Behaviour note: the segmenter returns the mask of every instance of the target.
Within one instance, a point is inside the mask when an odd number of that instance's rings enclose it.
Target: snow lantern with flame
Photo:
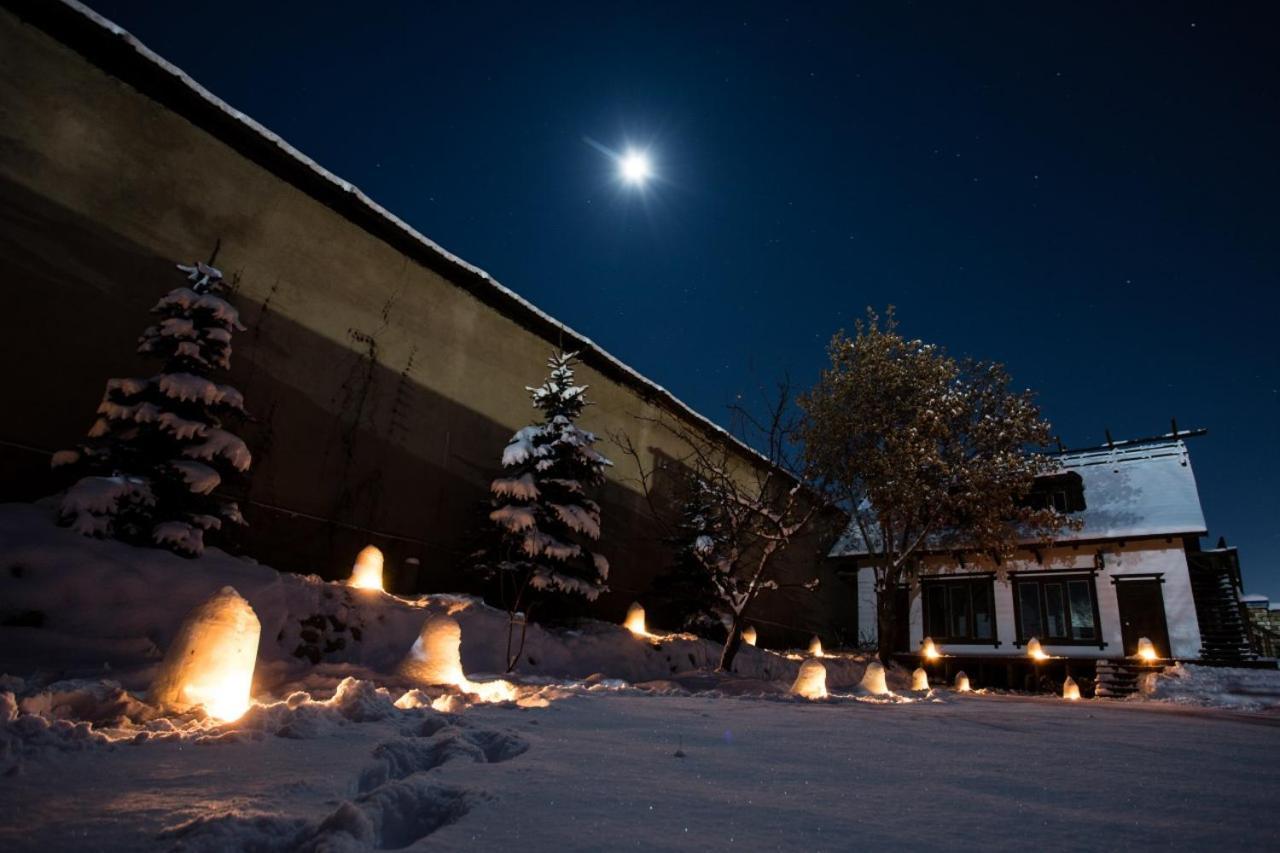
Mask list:
[[[929,690],[929,685],[927,673],[923,668],[918,668],[913,671],[912,678],[912,691],[925,691]]]
[[[964,671],[961,671],[956,674],[954,684],[956,692],[971,692],[971,687],[969,679],[967,675]]]
[[[462,667],[460,655],[461,627],[455,619],[447,615],[436,615],[428,618],[407,657],[400,666],[400,674],[408,679],[424,685],[457,687],[466,693],[476,695],[483,702],[515,701],[518,697],[514,686],[503,679],[475,683],[467,678]],[[447,695],[433,701],[431,706],[437,710],[453,710],[460,700],[455,696]],[[415,707],[411,702],[400,707]]]
[[[251,704],[251,686],[261,631],[260,621],[249,604],[233,587],[226,586],[187,615],[165,657],[150,691],[150,701],[167,709],[182,711],[201,705],[210,716],[223,721],[232,721],[242,716]]]
[[[878,661],[871,661],[866,668],[860,683],[861,688],[873,695],[885,695],[889,694],[884,666]]]
[[[819,637],[816,634],[811,640],[808,650],[809,655],[820,658],[824,656],[823,646]]]
[[[791,693],[810,699],[819,699],[824,698],[828,695],[826,687],[826,669],[822,662],[815,659],[811,659],[803,662],[800,667],[796,678],[790,690]]]
[[[1079,700],[1081,696],[1080,690],[1077,684],[1072,677],[1067,676],[1064,682],[1062,695],[1065,700]]]
[[[637,636],[644,637],[649,636],[646,626],[644,608],[637,602],[633,602],[630,606],[625,617],[624,626],[632,633]]]
[[[1156,650],[1153,643],[1149,638],[1141,637],[1138,641],[1136,656],[1141,660],[1148,663],[1156,661],[1158,657]]]
[[[939,659],[941,655],[937,647],[934,642],[930,637],[925,637],[921,647],[921,653],[924,658],[928,660],[935,660]]]
[[[437,615],[427,619],[401,668],[402,675],[421,684],[463,686],[466,682],[460,657],[461,627],[455,619],[446,615]]]
[[[360,551],[353,566],[352,573],[348,581],[348,585],[354,588],[384,590],[383,579],[383,572],[384,558],[382,552],[376,546],[370,545]]]
[[[1033,660],[1040,661],[1046,660],[1049,656],[1043,651],[1040,641],[1034,637],[1027,641],[1026,647],[1027,653]]]
[[[758,637],[756,629],[752,626],[749,626],[741,632],[742,641],[748,645],[752,646],[756,646]]]

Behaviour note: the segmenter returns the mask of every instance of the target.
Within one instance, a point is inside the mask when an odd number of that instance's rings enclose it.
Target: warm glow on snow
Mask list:
[[[1074,679],[1069,676],[1064,680],[1063,691],[1063,698],[1067,700],[1079,700],[1081,697],[1080,689]]]
[[[238,719],[251,705],[250,693],[260,636],[260,622],[250,605],[229,585],[188,614],[166,656],[151,690],[152,702],[176,710],[185,710],[198,704],[211,716],[224,722]]]
[[[1137,657],[1146,662],[1153,662],[1158,659],[1157,653],[1153,644],[1148,638],[1143,637],[1138,640]]]
[[[924,658],[931,660],[937,660],[941,655],[932,638],[926,637],[922,643],[921,652]]]
[[[867,666],[860,683],[861,688],[874,695],[885,695],[889,693],[884,666],[878,661],[871,661]]]
[[[355,588],[384,590],[383,581],[383,570],[384,560],[382,552],[376,546],[370,545],[361,550],[356,559],[348,585]]]
[[[1028,642],[1026,647],[1028,655],[1035,660],[1040,661],[1048,659],[1049,655],[1044,652],[1038,639],[1033,637]]]
[[[436,615],[427,619],[407,658],[400,666],[401,674],[420,684],[438,686],[451,686],[475,696],[485,703],[517,700],[517,691],[513,685],[502,679],[477,683],[468,679],[463,670],[460,656],[461,628],[457,620],[447,615]],[[447,697],[440,697],[438,710],[453,710],[458,703]]]
[[[811,640],[808,651],[811,656],[820,658],[824,656],[823,646],[819,637],[815,635]]]
[[[743,642],[751,646],[756,646],[758,637],[756,629],[752,626],[749,626],[742,631],[741,636]]]
[[[819,660],[806,660],[800,667],[796,678],[790,690],[791,693],[810,699],[819,699],[827,697],[826,680],[826,668]]]
[[[914,670],[912,677],[912,691],[925,691],[929,690],[929,685],[927,673],[923,668],[918,668]]]
[[[230,722],[240,718],[250,708],[249,686],[253,671],[238,672],[226,667],[207,673],[197,681],[184,686],[183,693],[187,700],[193,704],[202,705],[209,715],[221,721]]]
[[[429,617],[424,624],[418,637],[401,667],[403,673],[417,683],[432,685],[461,685],[465,680],[460,658],[461,627],[453,617],[440,615]]]
[[[646,637],[650,635],[646,628],[644,608],[637,602],[633,602],[629,608],[623,625],[636,636]]]
[[[961,671],[956,674],[954,685],[957,692],[971,692],[971,687],[967,674]]]

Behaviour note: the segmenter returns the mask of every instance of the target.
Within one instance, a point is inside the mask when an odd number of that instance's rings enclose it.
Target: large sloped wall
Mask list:
[[[235,299],[248,330],[236,336],[232,379],[244,392],[254,419],[243,432],[256,456],[244,509],[250,525],[230,547],[282,568],[340,577],[359,548],[372,540],[386,550],[392,581],[407,592],[464,585],[456,569],[482,519],[485,489],[507,437],[533,415],[523,387],[541,381],[546,357],[555,345],[583,343],[488,281],[482,274],[428,246],[209,101],[102,25],[59,3],[8,2],[0,17],[0,274],[4,295],[0,353],[7,404],[0,422],[0,500],[29,500],[59,486],[48,470],[48,452],[71,444],[88,428],[106,378],[146,370],[132,348],[155,299],[178,282],[172,263],[206,259],[218,243],[217,264],[238,283]],[[612,588],[595,611],[615,619],[663,567],[665,556],[630,480],[635,473],[614,447],[602,448],[618,462],[602,495],[605,529],[602,549],[613,561]],[[695,416],[588,344],[581,373],[595,403],[584,416],[585,426],[603,436],[625,429],[639,448],[680,457],[672,439],[633,416]],[[791,574],[824,573],[822,594],[779,592],[761,609],[763,639],[793,642],[810,632],[852,637],[853,595],[819,561],[826,542],[815,538],[794,551]]]

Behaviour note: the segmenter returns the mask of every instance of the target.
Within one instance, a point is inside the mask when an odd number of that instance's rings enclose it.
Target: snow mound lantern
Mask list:
[[[816,634],[811,640],[809,645],[808,652],[812,657],[817,657],[819,658],[824,656],[823,646],[819,637]]]
[[[1141,660],[1145,662],[1154,662],[1158,657],[1155,647],[1150,639],[1142,636],[1138,641],[1136,656]]]
[[[923,668],[918,668],[913,671],[912,680],[912,691],[925,691],[929,690],[929,685],[927,673]]]
[[[1049,657],[1043,650],[1039,639],[1032,637],[1028,642],[1026,647],[1027,653],[1030,657],[1037,661],[1045,660]]]
[[[889,694],[884,666],[878,661],[871,661],[867,666],[860,683],[861,688],[874,695],[885,695]]]
[[[455,619],[445,614],[428,618],[400,670],[401,674],[411,680],[424,685],[453,686],[478,697],[485,702],[514,701],[517,697],[516,689],[508,682],[500,679],[486,682],[473,682],[467,679],[462,667],[460,655],[461,627]],[[443,703],[439,708],[434,701],[431,706],[439,710],[447,710],[451,705],[448,697],[442,697]]]
[[[971,692],[971,687],[969,679],[967,675],[964,671],[961,671],[956,674],[954,684],[956,692]]]
[[[1064,699],[1071,700],[1079,700],[1081,696],[1080,690],[1077,684],[1072,677],[1067,676],[1064,682],[1062,695]]]
[[[749,626],[742,631],[741,636],[743,642],[751,646],[756,646],[758,637],[756,629],[752,626]]]
[[[650,635],[646,629],[645,614],[644,607],[637,602],[633,602],[628,609],[624,623],[624,626],[636,636],[645,637]]]
[[[383,572],[384,560],[383,553],[376,546],[370,545],[360,551],[353,566],[352,572],[347,584],[354,588],[384,590],[383,579]]]
[[[935,643],[930,637],[925,637],[921,647],[921,653],[924,658],[928,660],[937,660],[941,655]]]
[[[433,685],[463,685],[466,681],[460,657],[461,627],[456,620],[448,616],[435,616],[427,619],[421,631],[401,669],[404,675],[419,683]]]
[[[201,705],[209,715],[222,721],[232,721],[241,717],[251,704],[250,692],[261,629],[260,622],[249,603],[232,587],[226,586],[187,615],[165,657],[150,692],[150,701],[171,710],[182,711]]]
[[[790,690],[791,693],[809,699],[819,699],[827,697],[826,680],[826,669],[822,662],[815,659],[811,659],[803,662],[800,667],[796,678]]]

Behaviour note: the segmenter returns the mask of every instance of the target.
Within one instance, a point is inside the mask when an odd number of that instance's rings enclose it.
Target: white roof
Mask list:
[[[1082,478],[1085,510],[1071,514],[1085,523],[1082,530],[1062,530],[1055,539],[1063,542],[1206,533],[1206,526],[1186,446],[1181,439],[1169,437],[1058,454],[1060,473],[1075,472]],[[830,552],[830,556],[854,556],[867,553],[856,524],[851,524]],[[954,547],[945,531],[931,541],[931,547]]]

